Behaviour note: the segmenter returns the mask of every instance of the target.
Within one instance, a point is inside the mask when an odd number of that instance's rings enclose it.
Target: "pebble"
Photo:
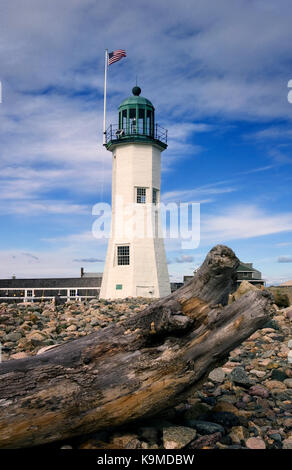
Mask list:
[[[163,429],[163,444],[165,449],[180,449],[184,447],[188,444],[195,439],[197,432],[192,428],[180,426],[173,426],[169,427]]]
[[[244,441],[248,434],[246,429],[242,426],[234,426],[236,427],[232,427],[230,434],[229,432],[229,436],[234,444],[241,444],[242,441]]]
[[[246,447],[249,449],[266,449],[266,445],[264,441],[260,438],[255,437],[251,437],[245,441]]]
[[[287,439],[286,438],[283,442],[283,444],[282,448],[285,449],[292,449],[292,437]]]
[[[253,385],[249,390],[249,394],[253,396],[259,396],[257,397],[267,398],[269,395],[269,391],[266,387],[259,385]]]
[[[225,377],[225,373],[223,369],[221,368],[216,368],[211,371],[208,377],[208,378],[214,382],[221,383],[223,382]]]
[[[265,382],[264,383],[266,388],[270,390],[275,390],[273,389],[282,390],[286,390],[287,387],[286,387],[285,383],[275,380],[269,380]]]
[[[194,420],[189,423],[199,432],[197,433],[204,435],[209,434],[220,433],[224,434],[225,432],[224,427],[216,423],[204,421]]]
[[[292,378],[288,378],[284,380],[284,383],[286,387],[291,388],[292,388]]]
[[[250,379],[244,368],[240,367],[235,367],[230,374],[230,377],[232,381],[236,384],[242,385],[244,386],[248,386],[251,384]]]
[[[266,372],[265,371],[261,371],[253,369],[249,372],[252,374],[257,376],[258,378],[262,378],[266,376]]]
[[[198,449],[213,448],[220,439],[222,435],[220,432],[215,432],[215,433],[203,436],[200,437],[187,446],[187,448],[192,449]]]
[[[232,413],[236,415],[238,414],[238,410],[236,406],[235,406],[231,403],[223,399],[219,401],[218,402],[212,409],[212,412],[228,412]]]

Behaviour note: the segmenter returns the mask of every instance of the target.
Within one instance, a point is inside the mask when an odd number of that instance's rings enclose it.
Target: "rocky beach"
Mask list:
[[[292,349],[288,344],[292,337],[291,323],[292,308],[277,310],[276,316],[230,353],[225,363],[211,371],[205,381],[182,395],[180,404],[154,417],[126,426],[72,439],[68,441],[49,444],[55,448],[104,449],[239,449],[292,449],[292,369],[289,359]],[[94,299],[88,302],[72,302],[57,306],[52,303],[38,303],[0,304],[0,339],[2,347],[2,361],[12,360],[42,353],[58,344],[87,335],[94,331],[104,328],[113,322],[123,321],[134,313],[143,310],[149,303],[149,299],[138,298],[119,301],[105,301]]]

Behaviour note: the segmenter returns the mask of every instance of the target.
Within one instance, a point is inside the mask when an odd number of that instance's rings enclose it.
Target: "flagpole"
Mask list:
[[[104,111],[103,130],[103,144],[107,143],[106,142],[106,102],[107,84],[107,77],[108,59],[108,49],[105,49],[105,72],[104,91]]]

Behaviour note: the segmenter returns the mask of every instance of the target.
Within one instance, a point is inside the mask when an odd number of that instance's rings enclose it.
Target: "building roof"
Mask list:
[[[251,265],[251,263],[247,264],[242,263],[241,261],[240,264],[237,269],[237,272],[258,272],[258,270],[254,269]]]
[[[51,278],[29,279],[0,279],[0,288],[21,289],[28,289],[55,288],[59,289],[64,288],[83,288],[95,288],[101,286],[101,281],[102,277],[79,277],[77,278]]]

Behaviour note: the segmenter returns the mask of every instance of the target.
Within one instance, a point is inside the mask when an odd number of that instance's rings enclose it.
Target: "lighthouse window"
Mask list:
[[[122,113],[122,130],[123,128],[125,132],[126,129],[127,117],[127,110],[123,110]]]
[[[130,253],[129,251],[130,247],[128,246],[123,245],[117,247],[117,264],[120,265],[129,265],[130,263]]]
[[[147,135],[151,135],[153,134],[153,130],[151,129],[153,129],[152,116],[152,112],[149,110],[147,110],[147,116],[146,125]]]
[[[135,133],[136,131],[136,110],[135,108],[131,108],[129,111],[130,125],[131,133]]]
[[[137,190],[137,203],[146,203],[146,188],[140,187],[138,187]]]
[[[140,134],[144,134],[144,123],[145,113],[144,109],[139,109],[138,113],[139,118],[138,123],[138,131]]]

